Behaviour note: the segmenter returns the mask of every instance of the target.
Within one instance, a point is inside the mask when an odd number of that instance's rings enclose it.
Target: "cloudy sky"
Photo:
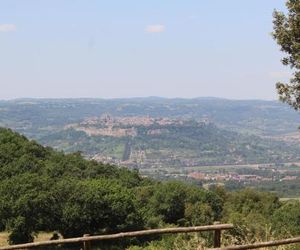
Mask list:
[[[212,96],[239,99],[276,99],[275,82],[289,79],[289,70],[280,64],[282,55],[270,34],[272,30],[272,13],[274,9],[285,10],[284,0],[153,0],[149,1],[133,0],[42,0],[0,0],[0,99],[10,99],[24,97],[93,97],[106,98],[143,96],[188,97]]]

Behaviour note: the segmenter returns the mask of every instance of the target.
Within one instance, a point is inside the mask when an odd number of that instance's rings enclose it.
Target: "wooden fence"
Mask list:
[[[188,227],[167,228],[159,229],[154,229],[120,233],[107,235],[101,235],[91,236],[86,234],[82,237],[47,241],[30,243],[0,247],[0,250],[25,249],[29,249],[33,248],[38,247],[68,244],[73,243],[83,243],[83,250],[91,250],[91,241],[96,241],[111,240],[130,237],[135,237],[151,235],[160,234],[190,233],[195,232],[214,231],[214,247],[209,250],[236,250],[257,249],[267,247],[271,247],[296,243],[300,243],[300,237],[291,238],[287,239],[264,242],[256,243],[252,244],[221,247],[221,231],[224,230],[232,229],[234,228],[232,224],[222,224],[216,223],[213,225],[204,226]]]
[[[300,237],[294,237],[296,238],[291,238],[287,239],[279,240],[264,242],[257,243],[244,245],[230,246],[228,247],[216,248],[210,249],[213,250],[242,250],[253,249],[257,249],[267,247],[271,247],[285,245],[291,244],[300,243]]]
[[[118,239],[128,237],[134,237],[151,235],[160,234],[166,234],[198,232],[210,231],[214,231],[214,247],[216,248],[221,246],[221,231],[234,228],[232,224],[222,224],[216,223],[213,225],[204,226],[188,227],[167,228],[159,229],[154,229],[137,231],[120,233],[107,235],[99,235],[93,236],[85,235],[82,237],[65,239],[57,240],[53,240],[41,242],[37,242],[8,246],[4,247],[0,247],[0,250],[24,249],[28,249],[37,247],[66,244],[75,243],[83,243],[83,250],[91,250],[91,241],[98,241]]]

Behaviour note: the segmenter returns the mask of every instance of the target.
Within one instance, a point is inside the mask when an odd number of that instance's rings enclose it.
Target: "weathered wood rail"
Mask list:
[[[300,237],[294,237],[296,238],[291,238],[287,239],[279,240],[265,242],[261,242],[252,244],[242,245],[232,246],[216,248],[210,249],[213,250],[240,250],[257,249],[267,247],[271,247],[285,245],[291,244],[300,243]]]
[[[216,223],[213,225],[202,226],[188,227],[166,228],[160,229],[154,229],[137,231],[127,232],[105,235],[99,235],[91,236],[86,234],[82,237],[72,238],[57,240],[51,240],[47,241],[22,244],[0,247],[0,250],[25,249],[29,249],[37,247],[49,246],[76,243],[83,243],[83,250],[91,250],[91,241],[96,241],[111,240],[132,237],[136,237],[159,234],[189,233],[194,232],[214,231],[214,248],[210,248],[210,250],[242,250],[255,249],[278,246],[291,244],[300,243],[300,237],[291,238],[250,244],[221,247],[221,231],[224,230],[232,229],[235,227],[231,224],[220,224]]]
[[[195,232],[214,231],[214,247],[220,247],[221,241],[221,231],[230,229],[234,228],[232,224],[221,224],[215,223],[217,224],[205,226],[187,227],[168,228],[158,229],[154,229],[137,231],[118,233],[116,234],[91,236],[85,235],[82,237],[65,239],[57,240],[52,240],[40,242],[37,242],[22,244],[0,247],[0,250],[25,249],[29,249],[37,247],[66,244],[75,243],[83,243],[83,250],[90,250],[92,241],[110,240],[131,237],[135,237],[151,235],[160,234],[188,233]]]

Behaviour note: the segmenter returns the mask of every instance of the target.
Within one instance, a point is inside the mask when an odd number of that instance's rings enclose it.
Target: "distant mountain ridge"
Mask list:
[[[153,97],[148,98],[110,99],[83,98],[79,99],[20,99],[5,101],[0,101],[0,125],[13,128],[27,135],[31,136],[30,129],[34,130],[50,126],[59,127],[74,122],[79,122],[86,118],[94,116],[100,116],[106,113],[116,116],[143,116],[148,115],[152,117],[173,117],[199,119],[205,118],[223,128],[247,133],[265,135],[275,135],[296,132],[300,122],[300,115],[288,106],[277,101],[245,100],[230,100],[217,98],[207,97],[191,99],[172,99]]]

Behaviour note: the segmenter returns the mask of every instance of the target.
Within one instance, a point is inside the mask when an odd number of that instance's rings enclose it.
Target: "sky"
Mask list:
[[[290,75],[289,70],[282,65],[280,60],[283,55],[272,38],[272,13],[274,9],[285,10],[285,0],[151,0],[146,1],[136,0],[14,0],[0,0],[0,99],[29,98],[73,98],[82,97],[105,98],[119,98],[152,96],[192,98],[197,97],[219,97],[233,99],[277,99],[275,85],[277,81],[287,81]]]

